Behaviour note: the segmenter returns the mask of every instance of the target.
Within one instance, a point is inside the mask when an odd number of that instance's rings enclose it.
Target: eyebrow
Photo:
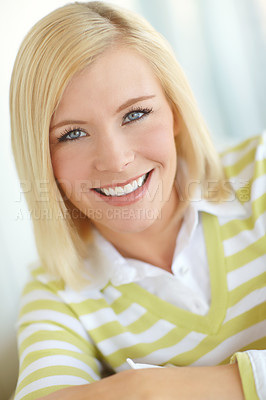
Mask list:
[[[136,98],[132,98],[128,100],[119,107],[116,111],[116,113],[118,113],[128,107],[140,101],[141,101],[153,98],[156,96],[154,95],[149,95],[147,96],[141,96]]]
[[[126,108],[140,101],[147,100],[155,97],[155,95],[149,95],[145,96],[142,96],[134,98],[129,99],[119,107],[116,111],[117,114]],[[87,124],[87,121],[77,120],[66,120],[59,122],[56,124],[51,126],[50,129],[51,131],[58,128],[66,125],[70,125]]]
[[[62,126],[69,125],[81,124],[85,124],[87,123],[86,121],[78,120],[66,120],[62,121],[56,124],[51,126],[50,129],[51,130],[53,130]]]

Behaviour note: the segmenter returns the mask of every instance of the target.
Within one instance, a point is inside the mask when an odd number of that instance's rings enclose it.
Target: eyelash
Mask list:
[[[58,142],[74,141],[78,141],[77,140],[82,138],[80,137],[73,139],[67,139],[66,137],[71,133],[77,131],[84,133],[88,134],[87,133],[83,128],[77,127],[72,127],[74,128],[66,129],[64,131],[57,140],[58,140]]]
[[[143,115],[136,119],[124,123],[122,122],[121,126],[123,126],[134,123],[139,121],[145,117],[149,114],[153,112],[153,108],[133,107],[123,116],[123,122],[130,114],[135,113],[143,113]],[[83,133],[88,133],[82,128],[78,127],[74,127],[69,129],[65,129],[64,131],[57,140],[60,142],[72,141],[76,141],[85,136],[83,136],[72,139],[67,139],[66,137],[71,133],[77,131],[79,131]]]
[[[147,116],[149,114],[153,112],[153,109],[151,108],[136,107],[132,107],[123,117],[123,120],[125,120],[127,116],[128,116],[133,113],[142,113],[144,114],[140,117],[134,120],[128,121],[130,122],[123,123],[120,125],[124,126],[130,123],[138,122],[139,121],[143,118]]]

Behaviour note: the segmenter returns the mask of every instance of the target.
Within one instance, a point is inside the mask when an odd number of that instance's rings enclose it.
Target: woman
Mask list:
[[[28,204],[34,218],[34,230],[42,267],[32,270],[32,279],[24,290],[19,323],[20,373],[15,400],[44,398],[48,400],[73,398],[130,399],[262,399],[265,394],[265,251],[266,170],[265,134],[248,141],[223,155],[222,162],[213,147],[186,80],[167,43],[146,21],[132,13],[100,2],[70,4],[55,11],[37,23],[25,39],[17,56],[12,77],[10,97],[13,147],[20,178],[31,182],[31,191],[27,193]],[[146,369],[130,370],[128,358]]]

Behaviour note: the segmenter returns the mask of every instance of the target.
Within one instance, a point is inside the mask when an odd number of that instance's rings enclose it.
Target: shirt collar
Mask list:
[[[97,229],[93,228],[93,242],[90,249],[90,257],[86,262],[86,271],[91,282],[88,288],[102,290],[109,281],[115,286],[138,281],[143,278],[157,276],[165,272],[165,271],[141,261],[125,258],[118,252],[116,248],[101,235]],[[178,256],[191,239],[196,228],[199,222],[199,212],[205,212],[223,218],[242,217],[246,215],[246,211],[237,198],[229,201],[225,201],[221,203],[214,202],[210,202],[204,199],[198,199],[195,195],[185,213],[183,222],[179,233],[175,251],[174,258]]]

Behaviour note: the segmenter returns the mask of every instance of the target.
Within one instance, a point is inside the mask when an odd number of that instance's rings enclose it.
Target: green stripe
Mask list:
[[[106,357],[105,357],[109,363],[113,368],[117,368],[125,362],[126,358],[141,358],[147,356],[157,350],[167,348],[175,345],[185,337],[187,333],[180,336],[180,331],[174,327],[170,332],[165,335],[157,340],[151,343],[138,343],[134,345],[124,348],[119,349],[113,353]]]
[[[233,290],[229,292],[229,301],[228,306],[231,307],[233,306],[253,291],[257,289],[259,289],[265,287],[266,283],[266,272],[263,272],[263,273],[253,278],[239,286]]]
[[[253,211],[252,216],[246,219],[242,219],[238,220],[236,219],[232,220],[225,224],[221,226],[221,231],[223,239],[223,240],[227,240],[233,237],[246,230],[253,230],[256,223],[256,221],[266,210],[266,193],[260,197],[253,202],[252,205],[252,209]]]
[[[242,170],[246,168],[248,164],[251,164],[254,160],[256,153],[256,148],[255,148],[251,150],[246,154],[238,161],[233,165],[228,166],[224,168],[224,169],[226,176],[231,177],[229,178],[239,175]]]
[[[254,201],[252,203],[252,209],[254,216],[255,220],[256,219],[266,211],[266,193],[263,194],[263,195],[258,198]]]
[[[249,344],[241,348],[240,351],[243,352],[249,350],[265,350],[266,348],[266,338],[264,335],[264,337]]]
[[[49,281],[48,285],[51,289],[53,291],[57,293],[59,291],[64,291],[65,289],[65,284],[63,280],[57,279],[55,280],[53,280]]]
[[[35,300],[31,302],[26,304],[25,306],[21,308],[20,315],[21,316],[19,317],[24,316],[28,313],[35,311],[39,311],[43,310],[50,311],[55,311],[60,313],[61,314],[67,315],[71,317],[76,319],[76,315],[73,312],[66,304],[59,301],[52,300],[46,299],[42,299],[44,300]]]
[[[122,296],[120,296],[112,305],[112,309],[114,310],[116,314],[119,314],[123,312],[129,308],[133,303],[126,298]]]
[[[33,353],[29,353],[25,358],[20,368],[20,373],[24,371],[24,369],[34,362],[45,357],[59,355],[72,357],[78,360],[83,362],[87,365],[91,367],[91,368],[95,373],[99,375],[99,371],[97,361],[96,363],[96,358],[99,358],[99,355],[97,351],[97,355],[85,353],[80,353],[73,351],[55,348],[51,348],[53,349],[45,350],[40,350],[36,351]]]
[[[228,272],[234,271],[235,270],[247,264],[264,255],[265,255],[266,243],[266,236],[263,236],[263,237],[246,247],[242,250],[230,256],[226,256],[226,261],[228,268]]]
[[[126,331],[126,329],[122,330],[123,329],[121,325],[117,322],[119,321],[111,321],[96,328],[89,331],[90,335],[95,342],[99,342],[114,336],[116,336],[121,333]]]
[[[228,300],[228,292],[225,266],[224,261],[224,250],[221,235],[219,222],[217,217],[206,213],[202,213],[203,229],[206,246],[207,258],[209,267],[211,286],[211,306],[208,314],[209,320],[209,325],[207,330],[204,331],[207,333],[215,333],[219,330],[226,315],[226,307]],[[198,331],[197,326],[196,329],[194,330]]]
[[[265,305],[264,304],[257,306],[246,312],[238,316],[224,324],[221,329],[217,335],[209,336],[202,340],[196,347],[191,350],[178,355],[169,360],[169,363],[176,365],[189,365],[193,363],[214,349],[226,340],[236,334],[262,321],[264,321],[265,317]]]
[[[79,368],[65,366],[55,365],[54,366],[42,368],[37,370],[25,377],[18,387],[18,391],[22,390],[24,387],[40,379],[49,377],[62,375],[73,376],[77,377],[82,378],[88,382],[89,383],[95,380],[87,373]]]
[[[52,281],[46,284],[34,279],[34,280],[28,282],[25,286],[23,290],[23,296],[24,296],[29,293],[36,290],[43,290],[49,293],[51,293],[55,296],[58,296],[58,290],[63,291],[65,288],[63,282],[59,281]]]
[[[79,303],[69,303],[69,307],[75,311],[77,315],[82,316],[98,311],[105,308],[109,308],[110,306],[103,297],[102,299],[89,299]]]
[[[266,337],[265,337],[258,340],[254,341],[243,347],[238,350],[240,352],[244,352],[248,350],[265,350],[266,346]],[[227,364],[229,363],[232,356],[230,356],[228,357],[220,363],[218,364],[221,365]]]
[[[233,147],[222,152],[221,153],[221,157],[223,157],[227,154],[236,152],[241,151],[245,148],[252,142],[254,141],[254,147],[257,147],[258,143],[259,138],[260,140],[260,135],[259,135],[252,137],[245,140],[246,141],[240,141],[242,142],[238,144]]]
[[[46,285],[45,283],[45,288],[47,284],[47,286],[51,289],[56,292],[60,290],[60,291],[65,289],[65,285],[62,279],[58,278],[59,279],[55,279],[51,277],[51,279]],[[48,277],[50,276],[48,272],[41,266],[31,270],[31,276],[36,279],[36,281],[42,285],[44,285],[39,280],[38,282],[39,275],[45,275]]]
[[[48,340],[56,340],[70,344],[74,345],[82,351],[86,353],[89,351],[95,353],[93,345],[86,340],[77,335],[77,334],[67,330],[63,331],[39,331],[34,333],[29,336],[21,343],[20,350],[21,353],[29,346],[35,343]]]
[[[144,332],[155,324],[159,319],[150,313],[147,312],[137,320],[125,327],[125,326],[121,325],[118,321],[114,321],[110,322],[92,330],[90,330],[90,334],[94,341],[98,343],[104,340],[109,339],[123,333],[129,332],[133,334],[139,334]]]
[[[126,310],[130,307],[132,306],[133,302],[128,299],[123,297],[120,292],[120,296],[110,305],[106,300],[104,300],[107,307],[111,308],[114,312],[114,313],[118,315]],[[104,294],[103,295],[104,297]]]
[[[33,281],[29,281],[25,286],[23,290],[23,296],[24,296],[33,291],[38,290],[43,290],[49,293],[49,292],[55,295],[46,285],[38,281],[34,280]]]
[[[256,221],[254,221],[253,216],[250,217],[246,219],[239,220],[235,220],[237,219],[232,220],[225,224],[221,226],[221,231],[223,239],[223,240],[227,240],[237,235],[241,232],[245,230],[252,230]]]
[[[248,355],[244,353],[237,353],[236,356],[239,369],[240,373],[243,390],[245,399],[260,400],[257,394],[254,378],[254,376],[250,360]]]
[[[145,314],[136,321],[135,321],[129,325],[127,327],[130,332],[134,334],[140,334],[151,328],[154,324],[156,324],[159,320],[156,316],[152,315],[147,312]]]
[[[257,161],[256,161],[255,165],[255,169],[253,177],[253,181],[254,180],[266,174],[266,157],[265,159]]]
[[[255,161],[254,166],[254,172],[251,181],[252,183],[257,179],[266,174],[266,158],[263,158],[265,159]]]
[[[41,266],[40,266],[36,268],[35,267],[32,271],[31,269],[31,273],[32,277],[36,278],[39,275],[47,274],[46,273],[45,269]]]

